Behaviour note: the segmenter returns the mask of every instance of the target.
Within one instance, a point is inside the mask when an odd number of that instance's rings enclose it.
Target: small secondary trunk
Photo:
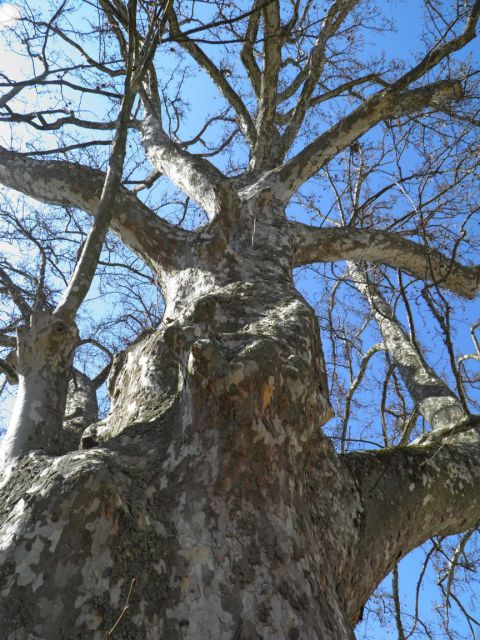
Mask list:
[[[51,454],[57,454],[64,450],[64,441],[62,430],[69,381],[74,350],[78,340],[78,331],[74,322],[67,322],[57,314],[44,311],[37,311],[32,314],[29,324],[19,327],[17,334],[17,349],[15,355],[15,370],[18,376],[18,389],[14,408],[6,435],[1,447],[1,464],[6,469],[15,458],[32,450],[42,449]]]
[[[2,486],[0,542],[2,565],[0,614],[6,639],[89,638],[101,640],[113,628],[110,637],[163,639],[351,639],[351,621],[344,608],[348,587],[348,570],[355,538],[356,494],[351,480],[319,428],[331,415],[317,322],[313,311],[295,289],[290,274],[292,243],[281,215],[274,206],[251,206],[250,224],[224,234],[207,228],[190,247],[183,269],[165,276],[166,310],[162,329],[138,341],[116,360],[110,382],[112,409],[110,418],[85,434],[84,443],[90,449],[53,458],[38,453],[19,460],[16,472]]]

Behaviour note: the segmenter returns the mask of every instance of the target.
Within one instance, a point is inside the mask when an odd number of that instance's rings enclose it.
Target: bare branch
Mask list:
[[[420,111],[430,106],[440,108],[442,104],[461,97],[462,91],[459,81],[443,80],[422,87],[405,91],[386,89],[376,93],[338,123],[321,135],[285,164],[266,175],[264,179],[266,183],[280,190],[285,201],[307,180],[313,176],[335,156],[382,120],[394,118]]]
[[[313,227],[290,221],[296,240],[295,266],[317,262],[330,262],[344,260],[363,260],[381,263],[406,272],[417,278],[430,281],[465,298],[473,299],[480,290],[480,266],[465,266],[443,254],[437,250],[404,238],[396,234],[378,230],[347,228],[325,228]]]
[[[212,164],[207,160],[189,153],[172,141],[164,131],[159,116],[150,111],[143,123],[143,141],[146,152],[155,170],[159,171],[169,178],[177,187],[181,189],[193,200],[202,206],[211,220],[221,215],[233,216],[238,213],[239,203],[237,194],[229,180]]]
[[[28,319],[32,312],[30,306],[27,302],[21,290],[12,280],[6,271],[0,266],[0,280],[19,310],[24,320]]]
[[[188,52],[201,68],[203,68],[221,92],[227,101],[234,110],[237,116],[240,128],[252,146],[255,144],[257,135],[254,123],[243,101],[230,84],[221,69],[216,66],[200,47],[200,46],[181,32],[176,14],[172,7],[168,12],[168,17],[171,36],[177,39],[178,44]]]
[[[455,395],[426,362],[416,346],[406,333],[397,318],[393,310],[381,294],[378,288],[369,278],[364,263],[359,264],[349,263],[349,273],[358,290],[367,298],[371,309],[382,335],[386,347],[420,413],[433,429],[450,428],[469,417],[461,403]]]
[[[475,0],[468,17],[464,30],[461,35],[449,41],[444,41],[443,37],[432,49],[425,54],[421,61],[397,80],[394,87],[405,87],[422,77],[429,71],[450,55],[464,47],[476,37],[476,26],[480,16],[480,0]]]
[[[345,443],[347,439],[347,431],[351,405],[354,394],[363,379],[369,363],[373,356],[380,351],[384,351],[386,347],[383,343],[377,343],[371,347],[363,357],[358,374],[351,384],[345,398],[345,406],[344,417],[342,422],[341,445],[341,453],[345,453]]]
[[[264,37],[264,64],[261,73],[260,93],[257,120],[256,124],[257,130],[257,142],[252,160],[254,170],[261,170],[271,162],[276,154],[272,152],[278,144],[278,132],[275,125],[275,118],[277,106],[277,88],[282,59],[282,48],[283,40],[281,36],[280,21],[280,10],[278,0],[273,0],[263,7]]]
[[[285,132],[282,137],[282,158],[292,145],[309,108],[314,91],[323,72],[326,60],[325,55],[327,44],[330,39],[340,27],[346,17],[358,3],[360,0],[335,0],[331,5],[323,22],[320,33],[311,51],[307,62],[301,73],[303,84],[301,92]]]
[[[27,158],[21,154],[0,148],[0,183],[45,203],[64,206],[74,206],[95,216],[105,178],[104,172],[74,163],[61,161],[46,161]],[[135,252],[149,265],[156,270],[175,265],[175,254],[191,234],[160,219],[133,194],[121,187],[115,203],[111,225],[113,229],[131,249]],[[176,246],[176,250],[171,249]]]
[[[241,59],[246,70],[255,93],[259,98],[261,90],[261,71],[255,59],[254,50],[254,45],[257,38],[261,14],[260,9],[260,2],[255,0],[253,7],[254,11],[251,13],[245,35],[245,39],[241,54]]]

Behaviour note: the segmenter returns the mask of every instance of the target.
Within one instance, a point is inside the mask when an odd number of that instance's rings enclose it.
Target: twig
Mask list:
[[[129,603],[132,592],[136,579],[132,578],[124,607],[120,614],[115,623],[106,633],[105,638],[110,638],[129,608]]]

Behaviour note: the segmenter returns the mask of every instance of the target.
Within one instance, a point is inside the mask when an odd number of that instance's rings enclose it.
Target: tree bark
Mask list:
[[[60,453],[64,446],[62,434],[62,427],[74,349],[78,341],[78,331],[75,323],[65,320],[57,314],[41,311],[37,311],[32,314],[29,324],[19,327],[17,334],[17,345],[15,369],[19,380],[16,400],[7,433],[1,447],[2,467],[9,469],[12,459],[35,449],[44,449],[55,454]]]
[[[100,435],[101,445],[55,458],[36,453],[19,460],[15,472],[3,483],[2,565],[4,569],[0,615],[7,638],[34,637],[103,638],[119,616],[134,578],[128,612],[119,623],[119,637],[178,638],[353,638],[335,582],[337,530],[312,527],[312,518],[343,519],[336,511],[337,458],[319,429],[331,414],[315,313],[295,290],[290,274],[291,240],[283,215],[272,210],[269,220],[254,221],[254,208],[235,245],[227,246],[220,234],[199,233],[185,258],[185,267],[172,275],[167,285],[167,306],[162,329],[135,344],[114,366],[110,383],[114,408]],[[320,454],[332,487],[323,486],[321,501],[312,512],[310,470],[313,474]]]
[[[293,639],[353,640],[353,629],[368,593],[413,539],[406,540],[400,550],[390,544],[390,529],[381,538],[380,561],[372,569],[372,523],[378,522],[378,501],[370,499],[379,486],[371,458],[340,458],[320,428],[332,416],[316,315],[295,288],[291,274],[294,258],[293,232],[280,205],[258,193],[243,202],[243,223],[224,234],[219,226],[198,231],[185,249],[182,267],[163,275],[166,307],[162,328],[142,338],[114,361],[109,382],[112,414],[84,437],[84,450],[53,456],[37,451],[16,460],[14,473],[4,477],[0,490],[0,616],[6,640],[58,638],[99,640],[106,637],[157,639]],[[386,477],[387,488],[401,477],[405,467],[398,463]],[[464,522],[453,503],[449,529]],[[407,509],[399,510],[398,527],[406,527]],[[433,533],[426,525],[414,544]],[[469,518],[480,511],[477,503],[470,507]],[[471,486],[479,485],[480,479],[472,473]],[[435,506],[445,495],[433,496]],[[407,494],[417,505],[414,491]]]

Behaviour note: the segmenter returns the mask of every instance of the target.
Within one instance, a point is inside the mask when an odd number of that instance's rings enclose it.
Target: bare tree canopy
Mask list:
[[[0,286],[0,388],[3,399],[14,406],[2,447],[0,530],[0,617],[7,640],[63,638],[353,639],[357,623],[390,624],[399,639],[477,637],[480,621],[465,595],[465,576],[479,568],[477,527],[480,520],[479,295],[480,290],[478,32],[480,0],[370,3],[356,0],[215,2],[172,0],[110,0],[49,2],[0,4],[0,38],[6,54],[0,70]],[[425,544],[413,609],[402,603],[402,557]],[[423,584],[435,575],[440,599],[434,615],[425,615],[420,596]],[[391,589],[374,590],[391,571]]]

